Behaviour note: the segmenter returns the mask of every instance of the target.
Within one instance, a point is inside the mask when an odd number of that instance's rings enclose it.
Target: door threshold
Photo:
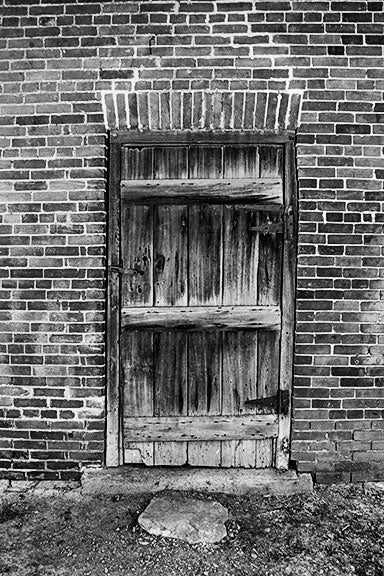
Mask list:
[[[234,494],[243,494],[251,492],[262,494],[277,495],[288,495],[302,493],[310,493],[313,488],[311,474],[298,474],[293,470],[282,471],[272,468],[263,469],[197,468],[167,467],[148,467],[127,465],[118,467],[97,467],[93,466],[84,468],[81,482],[83,495],[123,495],[160,492],[166,490],[179,490]]]

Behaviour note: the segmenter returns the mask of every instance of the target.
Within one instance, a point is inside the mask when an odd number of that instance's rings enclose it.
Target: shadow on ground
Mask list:
[[[137,518],[151,499],[151,495],[83,498],[79,494],[47,496],[38,496],[31,494],[12,494],[3,499],[0,510],[0,576],[84,576],[88,575],[133,576],[215,575],[226,576],[280,576],[285,575],[304,576],[384,576],[384,494],[376,491],[365,493],[361,486],[349,486],[315,487],[313,494],[286,497],[207,495],[194,493],[193,496],[206,500],[217,500],[228,508],[230,516],[227,526],[228,536],[218,544],[188,544],[180,541],[148,535],[138,527]]]

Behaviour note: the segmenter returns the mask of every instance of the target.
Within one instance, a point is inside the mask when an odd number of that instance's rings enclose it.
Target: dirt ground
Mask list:
[[[384,493],[366,491],[360,486],[349,486],[315,487],[313,495],[284,497],[209,495],[192,495],[204,499],[214,499],[228,507],[230,515],[227,525],[228,537],[218,544],[190,545],[180,541],[151,536],[140,529],[137,523],[138,516],[150,501],[152,495],[83,498],[79,495],[40,496],[16,493],[6,496],[0,507],[0,576],[87,576],[140,576],[207,575],[234,576],[253,575],[262,576],[303,575],[330,576],[384,576]]]

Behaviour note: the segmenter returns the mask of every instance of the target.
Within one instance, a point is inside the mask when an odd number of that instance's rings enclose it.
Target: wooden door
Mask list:
[[[286,467],[289,429],[289,395],[291,362],[281,355],[292,355],[291,338],[293,304],[286,306],[283,299],[292,298],[291,265],[287,260],[292,257],[291,227],[287,225],[286,152],[283,144],[194,144],[162,145],[149,143],[142,145],[121,145],[120,152],[119,266],[113,266],[119,282],[119,349],[120,383],[118,391],[121,421],[121,451],[123,463],[143,463],[147,465],[183,465],[221,467]],[[283,318],[287,308],[289,318]]]

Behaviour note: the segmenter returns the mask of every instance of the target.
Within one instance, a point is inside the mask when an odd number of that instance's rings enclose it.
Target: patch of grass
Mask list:
[[[0,525],[17,519],[22,519],[27,515],[28,509],[24,502],[4,502],[0,508]]]

